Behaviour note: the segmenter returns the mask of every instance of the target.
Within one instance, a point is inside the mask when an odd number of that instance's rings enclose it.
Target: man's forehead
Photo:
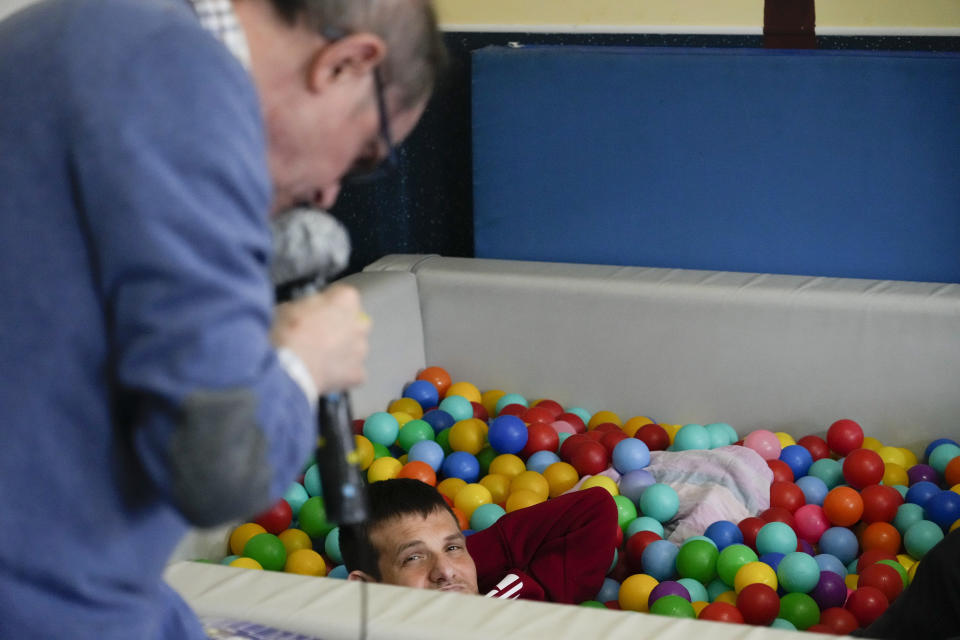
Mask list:
[[[435,537],[445,537],[463,535],[455,518],[445,509],[439,508],[425,515],[415,512],[398,515],[382,521],[369,530],[370,539],[380,550],[389,552],[398,549],[412,540],[422,539],[425,534]]]

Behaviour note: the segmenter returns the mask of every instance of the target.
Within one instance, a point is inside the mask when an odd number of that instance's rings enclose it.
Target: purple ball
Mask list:
[[[649,593],[648,604],[652,604],[659,598],[669,595],[677,595],[691,602],[691,598],[688,589],[676,581],[668,580],[660,583]]]
[[[624,474],[619,481],[619,493],[629,498],[634,504],[638,504],[641,496],[645,489],[656,483],[654,476],[645,469],[638,469]]]
[[[809,555],[812,556],[816,555],[816,552],[811,544],[805,540],[801,539],[798,541],[799,549],[800,551]]]
[[[938,480],[938,475],[935,469],[929,465],[920,463],[912,466],[907,471],[910,486],[911,486],[918,482],[924,481],[936,483]]]
[[[811,597],[816,601],[822,611],[832,607],[843,607],[845,603],[847,595],[847,588],[843,577],[831,571],[821,571],[818,583],[810,593]]]

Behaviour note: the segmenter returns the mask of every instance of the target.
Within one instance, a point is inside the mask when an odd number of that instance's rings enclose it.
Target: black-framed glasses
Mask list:
[[[375,95],[379,119],[379,137],[384,142],[388,153],[382,161],[377,158],[360,158],[354,166],[343,176],[343,181],[355,184],[366,184],[380,179],[394,172],[398,165],[398,152],[391,135],[384,93],[384,86],[379,67],[375,67],[373,71]]]

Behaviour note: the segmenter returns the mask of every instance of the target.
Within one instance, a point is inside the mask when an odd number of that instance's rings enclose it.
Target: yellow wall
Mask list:
[[[444,27],[451,30],[615,31],[626,32],[660,31],[675,32],[760,33],[762,29],[764,0],[434,0]],[[818,32],[905,33],[960,35],[960,0],[820,0],[816,5]]]

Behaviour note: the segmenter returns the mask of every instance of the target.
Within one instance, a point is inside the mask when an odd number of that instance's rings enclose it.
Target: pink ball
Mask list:
[[[781,452],[781,445],[779,440],[775,434],[768,430],[755,430],[746,436],[743,442],[744,446],[757,452],[763,459],[768,460],[777,459]]]
[[[567,433],[572,434],[577,433],[576,428],[568,422],[560,420],[555,420],[551,425],[558,434],[563,433]]]
[[[819,505],[813,504],[807,504],[794,511],[794,516],[798,537],[812,544],[816,544],[826,530],[832,526],[823,509]]]

